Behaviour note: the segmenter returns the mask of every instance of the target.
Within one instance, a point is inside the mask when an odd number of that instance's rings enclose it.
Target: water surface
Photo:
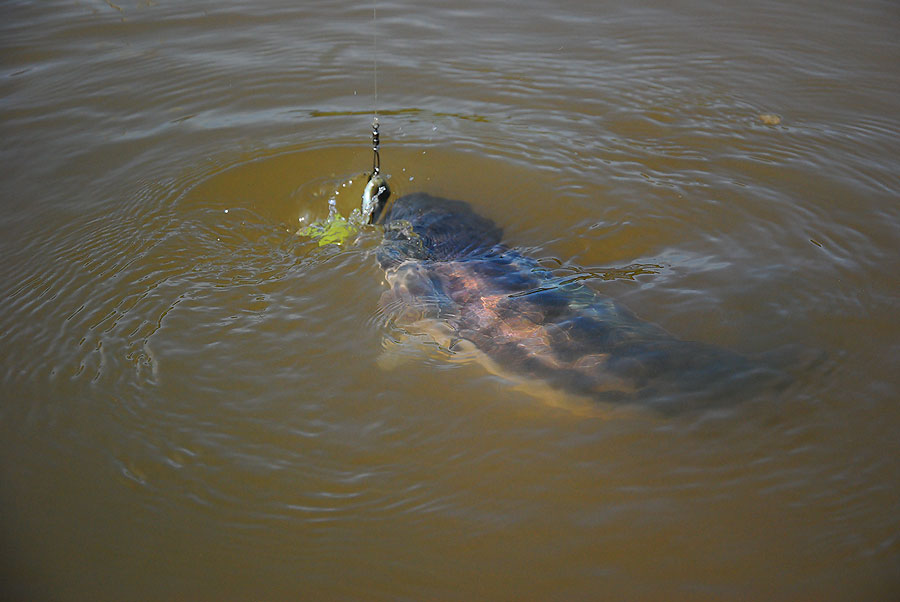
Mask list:
[[[897,402],[900,145],[900,13],[893,2],[673,2],[658,3],[532,2],[378,3],[378,99],[374,101],[372,6],[351,3],[104,1],[5,2],[0,9],[0,122],[2,174],[0,355],[0,530],[5,597],[24,600],[467,599],[893,599],[900,591],[900,409]],[[326,215],[330,197],[345,215],[355,207],[370,158],[369,125],[378,107],[383,161],[396,195],[417,191],[466,200],[505,229],[505,242],[562,274],[569,273],[676,335],[753,356],[785,352],[793,383],[676,415],[612,405],[587,418],[425,342],[405,341],[377,307],[385,285],[373,256],[380,232],[368,228],[342,245],[321,247],[295,233],[302,224]]]

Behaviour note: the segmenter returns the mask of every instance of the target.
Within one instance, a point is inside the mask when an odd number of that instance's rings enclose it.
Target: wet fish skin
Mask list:
[[[475,213],[467,203],[419,193],[398,198],[383,214],[384,238],[376,254],[390,288],[381,302],[406,324],[430,319],[445,323],[458,339],[468,341],[504,371],[549,383],[551,387],[602,401],[641,400],[683,406],[686,400],[725,397],[774,372],[739,354],[712,345],[678,339],[659,326],[642,320],[617,302],[580,283],[565,283],[532,259],[502,245],[502,231],[494,222]]]

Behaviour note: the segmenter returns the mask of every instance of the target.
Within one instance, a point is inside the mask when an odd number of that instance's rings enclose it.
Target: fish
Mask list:
[[[590,403],[644,403],[669,412],[732,399],[752,384],[768,379],[781,372],[741,354],[707,343],[679,339],[657,324],[641,319],[620,303],[577,280],[561,278],[534,259],[502,243],[502,229],[491,220],[476,213],[468,203],[417,192],[388,203],[390,190],[376,182],[364,207],[384,234],[375,254],[388,288],[381,298],[382,309],[395,322],[414,332],[426,334],[449,352],[474,352],[491,372],[527,383],[523,388],[547,390]]]

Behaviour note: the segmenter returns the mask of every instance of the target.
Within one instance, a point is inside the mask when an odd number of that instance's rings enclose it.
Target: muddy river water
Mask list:
[[[50,0],[0,3],[0,580],[5,600],[885,600],[900,596],[900,324],[900,34],[900,11],[895,1],[481,1],[431,2],[379,1],[374,31],[372,3],[226,0]],[[680,411],[657,412],[652,403],[596,403],[588,413],[406,329],[378,305],[386,284],[374,255],[382,232],[366,227],[340,245],[318,245],[296,230],[328,213],[329,199],[345,215],[357,206],[371,157],[369,127],[376,107],[381,125],[381,161],[396,196],[419,191],[464,201],[503,228],[504,243],[560,276],[568,275],[683,340],[706,343],[751,357],[781,357],[791,381]]]

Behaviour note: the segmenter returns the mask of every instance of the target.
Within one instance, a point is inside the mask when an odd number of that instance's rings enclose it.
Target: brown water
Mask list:
[[[900,595],[900,404],[897,373],[900,216],[900,11],[894,1],[756,2],[533,2],[379,3],[377,60],[383,164],[397,195],[418,190],[466,200],[505,229],[505,241],[550,267],[591,277],[585,282],[677,335],[752,355],[790,351],[793,384],[709,409],[664,415],[638,407],[607,407],[592,419],[570,412],[425,342],[404,341],[377,308],[384,284],[373,256],[380,232],[368,229],[341,247],[322,247],[294,234],[301,222],[324,216],[331,196],[345,215],[359,202],[374,102],[372,6],[353,2],[57,0],[0,4],[0,131],[2,135],[0,495],[3,597],[14,600],[764,600],[889,600]]]

